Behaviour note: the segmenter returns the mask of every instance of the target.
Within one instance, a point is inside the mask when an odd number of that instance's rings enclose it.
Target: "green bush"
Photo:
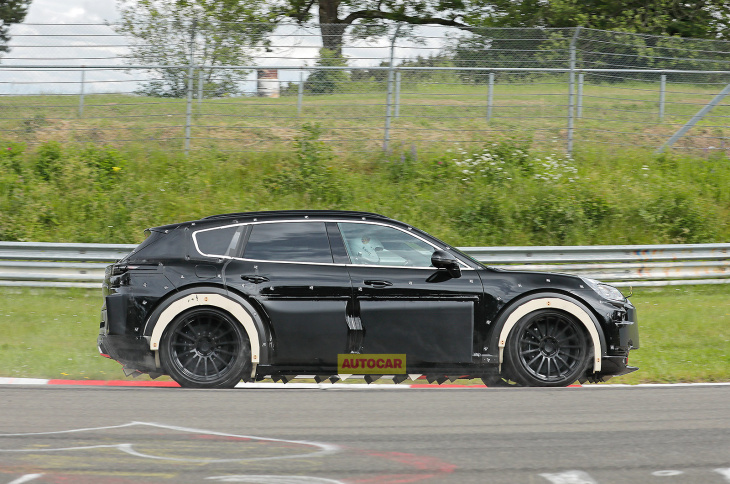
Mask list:
[[[300,135],[295,138],[294,162],[282,164],[279,172],[264,179],[265,184],[272,192],[288,194],[303,194],[310,200],[314,200],[332,203],[336,205],[348,199],[346,191],[342,188],[342,173],[336,171],[332,163],[334,158],[332,151],[320,138],[322,130],[318,124],[303,124]]]

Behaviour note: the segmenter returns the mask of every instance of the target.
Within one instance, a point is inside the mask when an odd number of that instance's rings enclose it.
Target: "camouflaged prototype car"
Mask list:
[[[589,279],[561,274],[501,270],[485,266],[447,244],[407,224],[374,213],[335,211],[277,211],[226,214],[149,229],[147,239],[123,259],[107,268],[103,291],[104,300],[98,344],[101,354],[121,362],[127,374],[169,375],[183,387],[226,388],[241,382],[269,378],[285,382],[298,375],[313,375],[316,380],[336,381],[346,375],[365,375],[368,382],[387,375],[398,382],[420,376],[439,383],[457,378],[481,378],[489,385],[509,383],[530,386],[564,386],[579,381],[600,381],[636,370],[628,365],[629,352],[639,346],[636,310],[617,288]]]

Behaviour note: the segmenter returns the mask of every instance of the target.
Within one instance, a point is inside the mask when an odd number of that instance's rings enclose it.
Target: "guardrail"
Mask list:
[[[607,246],[506,247],[465,247],[460,249],[485,264],[510,270],[528,270],[569,273],[597,279],[619,286],[651,286],[730,283],[730,243],[718,244]],[[106,265],[121,258],[133,249],[136,245],[122,244],[84,244],[13,242],[0,242],[0,286],[63,287],[100,288]]]

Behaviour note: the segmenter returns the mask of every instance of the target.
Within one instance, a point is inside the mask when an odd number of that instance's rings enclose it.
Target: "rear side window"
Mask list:
[[[280,223],[259,224],[252,227],[252,231],[245,248],[244,258],[249,259],[271,261],[317,263],[334,263],[324,222],[283,222]]]
[[[240,225],[238,226],[231,226],[199,231],[194,234],[194,237],[198,251],[204,255],[213,256],[234,257],[236,256],[244,226]]]

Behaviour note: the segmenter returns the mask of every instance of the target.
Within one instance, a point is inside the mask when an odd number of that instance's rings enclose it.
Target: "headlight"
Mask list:
[[[582,279],[595,291],[601,296],[606,299],[617,301],[625,301],[626,299],[619,289],[613,286],[599,282],[599,281],[591,279],[586,279]]]

